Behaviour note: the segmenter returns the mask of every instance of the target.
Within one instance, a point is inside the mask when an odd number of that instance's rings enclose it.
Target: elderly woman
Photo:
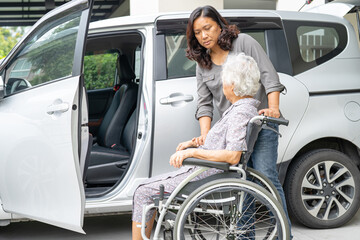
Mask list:
[[[184,159],[191,157],[212,161],[229,163],[233,165],[239,162],[242,152],[247,150],[245,138],[247,124],[250,119],[258,114],[257,108],[260,102],[252,97],[257,93],[259,86],[260,73],[257,64],[253,58],[240,53],[239,55],[230,55],[223,67],[222,79],[223,83],[223,92],[226,97],[232,104],[223,114],[221,119],[213,126],[207,135],[204,145],[198,147],[196,143],[195,139],[180,143],[176,152],[170,157],[170,165],[180,169],[172,173],[151,178],[144,184],[138,187],[134,195],[133,206],[133,223],[132,227],[133,239],[142,239],[140,230],[137,226],[141,221],[143,206],[152,203],[151,196],[155,195],[159,190],[159,186],[163,183],[166,192],[172,192],[178,184],[190,174],[198,168],[196,167],[181,167]],[[146,230],[146,235],[150,237],[155,215],[153,211],[146,216],[147,227]],[[217,169],[212,168],[197,176],[194,180],[198,180],[222,171]]]

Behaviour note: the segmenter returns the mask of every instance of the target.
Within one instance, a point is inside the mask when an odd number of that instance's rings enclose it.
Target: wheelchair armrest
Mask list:
[[[225,171],[229,171],[230,164],[229,163],[221,162],[216,162],[205,160],[194,158],[188,158],[184,160],[182,164],[185,165],[190,165],[206,167],[215,168],[220,169]]]

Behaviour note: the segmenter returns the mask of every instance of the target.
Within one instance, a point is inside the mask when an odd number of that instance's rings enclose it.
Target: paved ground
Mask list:
[[[360,209],[353,219],[346,225],[336,229],[326,230],[316,230],[307,228],[297,223],[293,223],[294,226],[293,229],[294,240],[320,240],[324,239],[329,240],[360,240]]]
[[[6,227],[0,227],[0,240],[53,240],[76,240],[80,239],[97,240],[126,240],[131,239],[131,215],[122,215],[120,216],[112,216],[94,217],[86,218],[84,224],[84,229],[87,235],[83,235],[58,228],[37,222],[27,222],[13,223]],[[325,230],[315,230],[304,227],[293,221],[293,228],[294,240],[353,240],[360,239],[360,210],[357,214],[347,225],[337,229]]]

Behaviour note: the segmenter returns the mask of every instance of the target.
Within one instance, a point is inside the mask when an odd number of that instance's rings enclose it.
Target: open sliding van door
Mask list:
[[[83,90],[82,65],[85,42],[90,14],[91,4],[86,0],[74,0],[55,9],[42,17],[14,48],[1,64],[0,69],[1,79],[4,83],[0,101],[0,129],[1,134],[0,155],[0,197],[4,211],[14,214],[78,232],[85,233],[82,229],[84,212],[85,197],[80,168],[80,161],[86,151],[88,134],[86,110],[81,112],[87,105]]]

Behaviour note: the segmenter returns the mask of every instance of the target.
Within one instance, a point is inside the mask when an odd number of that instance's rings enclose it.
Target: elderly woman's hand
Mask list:
[[[170,165],[171,165],[177,168],[180,168],[182,165],[183,160],[185,159],[193,156],[193,153],[194,149],[186,149],[188,150],[183,150],[175,152],[170,158]]]
[[[279,118],[280,116],[280,112],[278,108],[269,108],[260,110],[259,111],[260,116],[262,114],[264,114],[266,116],[270,117]]]
[[[196,147],[196,146],[192,140],[188,140],[190,141],[186,141],[181,143],[177,146],[176,151],[179,151],[187,149],[187,148]]]

